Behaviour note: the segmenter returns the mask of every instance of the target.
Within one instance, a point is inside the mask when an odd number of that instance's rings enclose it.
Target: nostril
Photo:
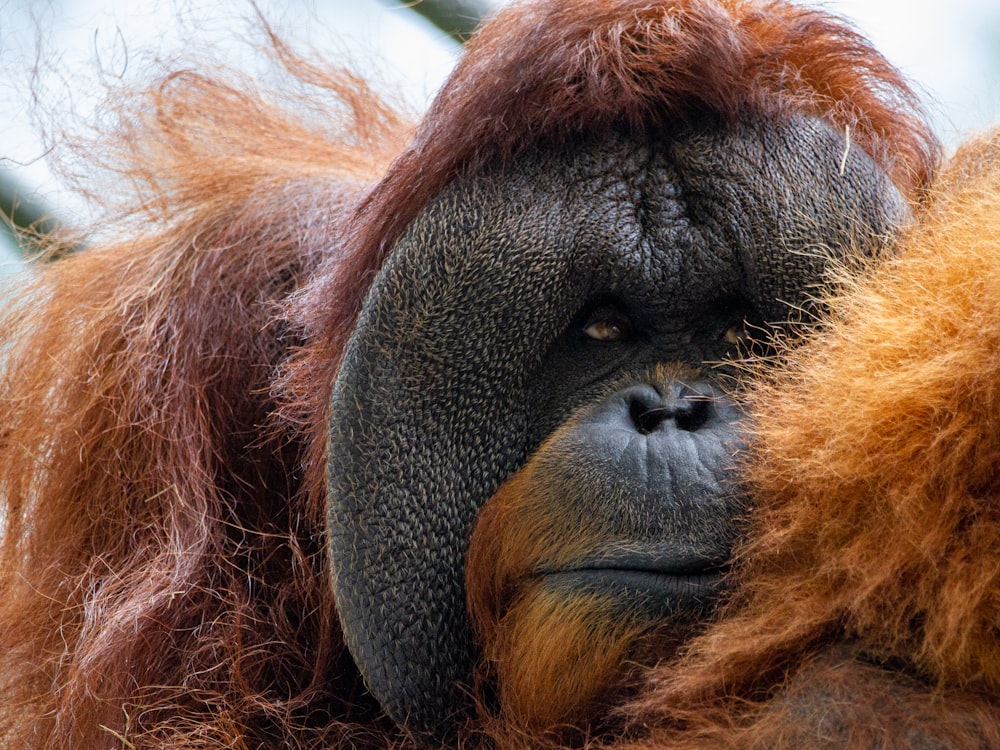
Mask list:
[[[641,434],[647,435],[659,429],[664,420],[672,417],[672,411],[668,406],[658,389],[649,384],[638,384],[627,389],[624,394],[628,410],[629,419],[635,430]]]
[[[709,419],[711,408],[711,402],[708,397],[686,389],[679,395],[674,416],[677,427],[682,430],[691,432],[699,430]]]
[[[640,434],[647,435],[653,433],[660,427],[664,420],[669,418],[672,410],[662,405],[652,406],[634,398],[629,405],[629,412],[632,423]]]
[[[662,429],[665,423],[671,421],[677,429],[691,432],[699,430],[710,420],[712,397],[683,384],[676,384],[663,394],[649,385],[632,388],[626,395],[630,420],[636,431],[643,435],[648,435]]]

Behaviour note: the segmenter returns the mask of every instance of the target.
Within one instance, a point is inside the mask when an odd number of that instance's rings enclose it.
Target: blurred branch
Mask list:
[[[8,175],[0,172],[0,232],[8,233],[22,256],[27,257],[33,254],[38,248],[41,239],[56,232],[59,226],[49,211],[38,202],[26,197],[24,186]]]
[[[496,0],[396,0],[403,5],[416,12],[453,38],[461,43],[465,42],[484,17],[496,10]]]

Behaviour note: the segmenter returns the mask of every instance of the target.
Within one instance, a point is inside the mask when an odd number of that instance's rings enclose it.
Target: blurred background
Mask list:
[[[207,50],[232,65],[251,71],[260,63],[253,50],[259,39],[251,3],[198,0],[0,0],[0,210],[14,221],[0,225],[0,281],[22,263],[15,228],[43,221],[42,227],[86,221],[86,207],[58,183],[49,167],[37,112],[62,110],[87,116],[100,99],[103,81],[142,78],[143,62],[151,55],[173,56],[192,46]],[[299,51],[315,50],[366,74],[381,91],[394,95],[416,114],[424,110],[460,54],[461,42],[479,19],[500,5],[503,0],[427,0],[405,3],[394,0],[257,0],[255,5],[276,31]],[[993,0],[835,0],[813,4],[851,19],[921,90],[942,139],[952,147],[970,133],[1000,123],[1000,2]]]

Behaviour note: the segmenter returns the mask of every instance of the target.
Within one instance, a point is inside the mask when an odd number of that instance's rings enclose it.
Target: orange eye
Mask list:
[[[631,338],[631,325],[629,320],[618,312],[602,311],[592,316],[582,330],[586,336],[596,341],[605,342],[619,342]]]

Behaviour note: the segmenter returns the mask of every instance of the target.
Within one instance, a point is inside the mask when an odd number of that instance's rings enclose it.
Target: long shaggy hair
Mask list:
[[[296,118],[294,100],[278,108],[236,75],[229,81],[190,71],[170,71],[146,90],[115,93],[119,127],[93,148],[99,161],[135,186],[133,205],[114,205],[116,225],[98,228],[117,240],[35,268],[19,298],[5,309],[0,452],[0,487],[5,513],[0,576],[0,743],[7,747],[233,747],[300,742],[311,747],[382,741],[390,726],[380,721],[341,642],[332,597],[326,580],[324,515],[305,504],[301,476],[303,445],[293,432],[273,430],[273,386],[281,364],[302,341],[283,316],[281,305],[335,248],[335,238],[352,207],[410,137],[411,127],[352,75],[297,59],[275,39],[274,50],[303,94],[302,112],[325,106],[327,122]]]
[[[661,129],[707,113],[727,121],[749,115],[780,118],[802,111],[824,118],[872,154],[907,196],[918,198],[936,164],[937,147],[912,93],[889,64],[850,28],[826,14],[781,2],[566,0],[511,6],[480,34],[416,131],[354,76],[320,62],[301,60],[273,39],[271,48],[289,77],[274,95],[233,73],[165,69],[146,89],[116,92],[107,104],[118,120],[88,152],[132,191],[99,227],[100,245],[37,268],[0,320],[0,495],[4,504],[0,575],[0,743],[8,747],[302,747],[382,746],[403,740],[369,697],[342,642],[328,580],[323,479],[329,397],[341,354],[367,288],[401,230],[447,181],[544,143],[615,130]]]

